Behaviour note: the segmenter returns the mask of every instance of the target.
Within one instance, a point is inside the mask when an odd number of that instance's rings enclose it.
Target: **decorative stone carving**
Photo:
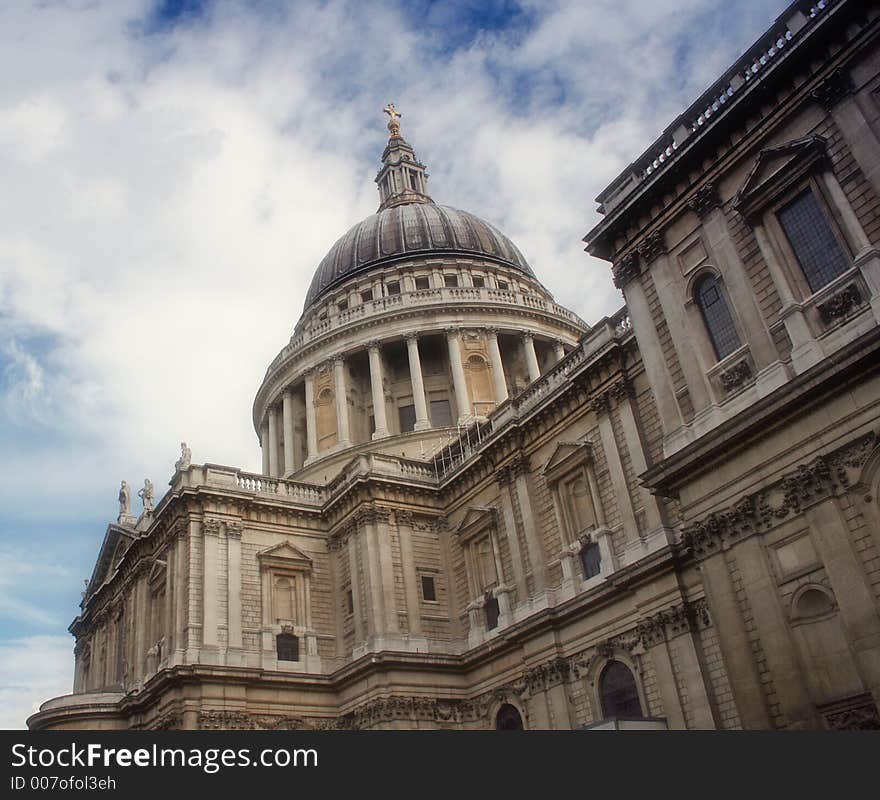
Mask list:
[[[688,206],[702,219],[706,217],[709,213],[720,205],[720,198],[716,187],[712,182],[704,184],[688,201]]]
[[[614,284],[618,289],[622,289],[632,280],[640,275],[640,269],[638,253],[635,251],[631,251],[616,262],[612,268],[612,272]]]
[[[748,361],[740,361],[725,371],[720,373],[719,379],[724,390],[729,393],[737,389],[752,379],[752,372],[751,367]]]
[[[656,230],[648,234],[641,240],[637,246],[639,255],[649,264],[654,260],[668,251],[662,231]]]
[[[221,521],[216,518],[207,518],[203,520],[202,529],[204,535],[219,536]]]
[[[823,303],[818,305],[817,308],[823,321],[827,325],[848,316],[865,303],[858,286],[852,283]]]
[[[143,488],[138,491],[138,497],[141,498],[143,505],[143,511],[145,515],[149,515],[153,513],[154,507],[154,488],[152,483],[149,479],[145,479]]]
[[[852,82],[850,76],[841,69],[837,69],[811,92],[811,96],[828,112],[839,102],[852,92]]]
[[[832,730],[880,730],[880,718],[875,702],[868,696],[864,703],[834,712],[826,713],[824,717],[827,727]]]
[[[704,519],[685,526],[682,531],[682,543],[691,550],[697,558],[705,558],[736,541],[767,529],[793,514],[798,514],[806,507],[836,494],[847,491],[857,479],[858,472],[878,442],[878,435],[870,433],[827,455],[820,456],[808,464],[801,465],[771,485],[743,498],[730,508],[713,513]]]
[[[175,471],[178,472],[187,470],[191,465],[192,452],[185,442],[181,442],[181,456],[175,463]]]
[[[118,520],[121,524],[124,519],[132,517],[130,508],[131,500],[130,490],[126,481],[122,480],[118,496],[119,508]]]
[[[661,611],[639,622],[637,630],[640,641],[647,649],[665,640],[674,638],[683,633],[694,632],[711,624],[709,616],[707,601],[703,598],[693,603],[687,603]]]

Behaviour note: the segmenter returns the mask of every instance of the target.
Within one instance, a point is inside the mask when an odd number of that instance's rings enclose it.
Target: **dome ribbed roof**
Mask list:
[[[337,285],[355,274],[365,272],[398,259],[419,254],[454,254],[474,255],[493,260],[518,269],[534,278],[533,272],[520,252],[510,239],[490,224],[467,212],[431,203],[410,203],[386,208],[356,224],[336,242],[318,266],[305,301],[306,309]]]

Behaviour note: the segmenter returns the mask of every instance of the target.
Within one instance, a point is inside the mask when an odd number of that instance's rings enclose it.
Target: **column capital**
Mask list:
[[[344,364],[345,360],[344,354],[340,353],[331,357],[331,360],[335,366],[340,364]]]
[[[366,346],[367,350],[371,351],[374,350],[378,350],[381,346],[381,341],[377,340],[372,340],[368,342],[367,341]]]
[[[460,327],[450,326],[444,328],[444,332],[448,338],[460,337],[462,332]]]
[[[521,333],[521,337],[525,340],[533,340],[534,336],[532,332],[528,331],[522,331]]]
[[[497,338],[499,332],[497,327],[490,326],[485,328],[484,329],[486,335],[491,338]]]
[[[421,332],[415,331],[409,331],[404,334],[404,338],[407,342],[414,341],[418,341]]]

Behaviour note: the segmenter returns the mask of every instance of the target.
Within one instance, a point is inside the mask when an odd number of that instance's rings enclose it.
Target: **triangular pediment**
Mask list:
[[[148,584],[153,585],[164,582],[166,573],[167,562],[160,559],[156,559],[152,563],[148,577]]]
[[[566,441],[561,441],[557,445],[550,458],[541,471],[546,476],[554,473],[558,470],[579,461],[584,461],[592,456],[592,449],[589,442]]]
[[[131,533],[120,526],[115,524],[110,524],[107,528],[92,575],[89,580],[86,595],[90,595],[112,576],[134,538]]]
[[[489,507],[475,506],[467,509],[464,516],[456,529],[456,533],[465,537],[477,533],[494,524],[496,516],[496,509]]]
[[[791,178],[798,178],[806,168],[825,156],[826,148],[826,139],[817,135],[811,135],[761,150],[750,170],[746,179],[737,194],[734,203],[735,207],[748,207],[755,197],[765,194],[768,188],[772,186],[784,187],[789,184]]]
[[[260,552],[256,555],[262,563],[267,563],[271,562],[278,565],[311,569],[312,565],[312,561],[309,557],[296,547],[289,543],[283,542]]]

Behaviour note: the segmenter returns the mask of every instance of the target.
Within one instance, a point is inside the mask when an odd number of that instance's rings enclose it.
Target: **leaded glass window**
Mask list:
[[[722,359],[740,347],[740,340],[724,294],[719,281],[714,275],[707,275],[698,282],[694,292],[696,302],[700,310],[710,339],[718,359]]]
[[[831,227],[829,222],[812,190],[807,189],[778,212],[778,218],[812,291],[817,291],[848,270],[851,265]]]

